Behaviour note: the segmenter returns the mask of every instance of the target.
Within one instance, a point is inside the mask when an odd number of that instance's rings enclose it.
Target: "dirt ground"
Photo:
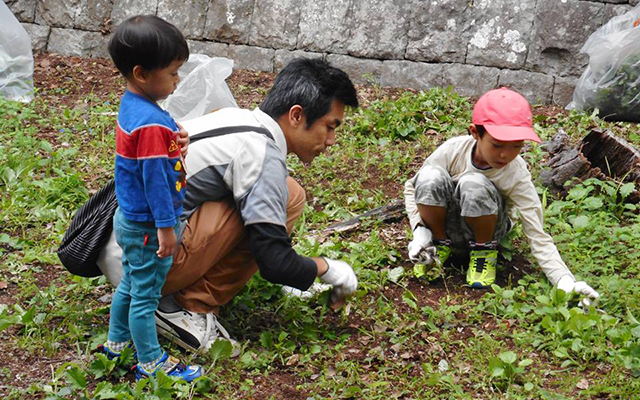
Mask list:
[[[119,97],[124,91],[124,81],[109,60],[67,57],[51,54],[40,54],[35,57],[34,79],[38,94],[53,106],[74,106],[90,93],[94,93],[98,98],[106,99],[114,94]],[[53,371],[65,362],[74,361],[72,354],[77,354],[76,348],[61,347],[55,357],[46,357],[38,353],[31,353],[16,347],[11,336],[18,332],[14,327],[0,333],[0,394],[3,389],[2,381],[26,389],[31,385],[51,381]],[[227,82],[240,107],[253,107],[259,104],[275,78],[275,74],[249,71],[234,71]],[[256,388],[260,394],[254,398],[267,398],[306,399],[309,394],[295,387],[302,383],[293,369],[284,367],[270,374],[268,378],[256,380]],[[450,291],[463,292],[469,297],[482,296],[482,292],[461,288],[463,274],[453,274],[451,281],[423,284],[410,280],[409,288],[419,300],[420,305],[437,305],[440,299]],[[393,99],[405,90],[386,88],[358,87],[360,98],[363,107],[379,96]],[[530,266],[522,257],[507,263],[499,285],[509,279],[517,281]],[[408,307],[402,300],[403,288],[394,285],[383,289],[385,296],[395,302],[398,308]],[[49,266],[38,278],[42,287],[46,287],[55,276],[66,273],[61,266]],[[389,223],[382,235],[401,238],[405,235],[406,220]],[[10,285],[0,289],[0,304],[12,304],[12,290],[16,289]],[[535,108],[537,114],[554,115],[564,111],[556,106]],[[366,343],[352,341],[357,348],[352,353],[357,354],[367,347]],[[355,320],[351,322],[355,332],[364,322]],[[25,399],[36,398],[25,395]],[[460,334],[465,335],[464,328]]]

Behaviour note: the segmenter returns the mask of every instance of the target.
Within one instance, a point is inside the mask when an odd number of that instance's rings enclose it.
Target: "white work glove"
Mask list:
[[[427,228],[421,225],[420,225],[413,231],[413,240],[408,245],[408,254],[411,261],[428,265],[432,263],[437,253],[436,247],[433,243],[432,238],[433,236],[431,231]]]
[[[557,288],[562,290],[566,292],[567,294],[573,292],[585,297],[581,299],[578,305],[581,307],[588,307],[593,304],[594,305],[599,297],[600,297],[599,293],[589,286],[586,282],[582,281],[576,281],[569,275],[565,275],[559,280],[557,284]]]
[[[331,302],[334,303],[354,293],[357,288],[358,283],[356,275],[350,265],[342,261],[325,258],[328,268],[326,272],[320,278],[321,281],[333,285],[333,289],[331,293]]]

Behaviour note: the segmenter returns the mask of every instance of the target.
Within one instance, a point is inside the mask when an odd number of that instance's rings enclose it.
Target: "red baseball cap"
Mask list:
[[[532,128],[532,114],[530,106],[526,99],[518,93],[509,89],[503,88],[491,90],[483,95],[477,102],[474,107],[472,115],[472,123],[478,125],[482,125],[493,138],[503,141],[510,141],[531,140],[539,143],[541,140]]]

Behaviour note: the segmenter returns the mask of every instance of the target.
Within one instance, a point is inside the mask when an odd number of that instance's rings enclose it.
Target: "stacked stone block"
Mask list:
[[[496,86],[508,86],[520,91],[532,102],[566,104],[570,101],[575,83],[589,61],[580,51],[588,36],[614,16],[627,12],[640,0],[318,0],[312,2],[300,0],[195,0],[187,2],[176,0],[4,0],[31,36],[34,50],[89,57],[107,57],[106,44],[112,29],[129,16],[137,14],[155,14],[177,25],[186,36],[193,52],[235,59],[235,67],[265,71],[278,71],[295,56],[321,57],[342,68],[358,83],[424,89],[436,86],[453,86],[462,94],[475,97]]]

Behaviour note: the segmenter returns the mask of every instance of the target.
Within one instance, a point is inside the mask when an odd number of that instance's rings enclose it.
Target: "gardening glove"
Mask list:
[[[327,264],[327,270],[320,278],[321,281],[333,285],[333,289],[331,292],[331,303],[335,303],[354,293],[358,283],[356,275],[350,265],[342,261],[324,258]]]
[[[588,307],[593,304],[594,305],[597,300],[600,296],[599,293],[589,286],[586,282],[582,281],[576,281],[569,275],[565,275],[559,280],[557,284],[557,288],[562,290],[568,293],[574,292],[580,295],[585,297],[581,299],[578,305],[581,307]]]
[[[413,240],[408,245],[408,254],[411,261],[423,263],[427,266],[433,262],[437,252],[436,248],[432,240],[432,232],[426,227],[420,225],[413,231]]]

